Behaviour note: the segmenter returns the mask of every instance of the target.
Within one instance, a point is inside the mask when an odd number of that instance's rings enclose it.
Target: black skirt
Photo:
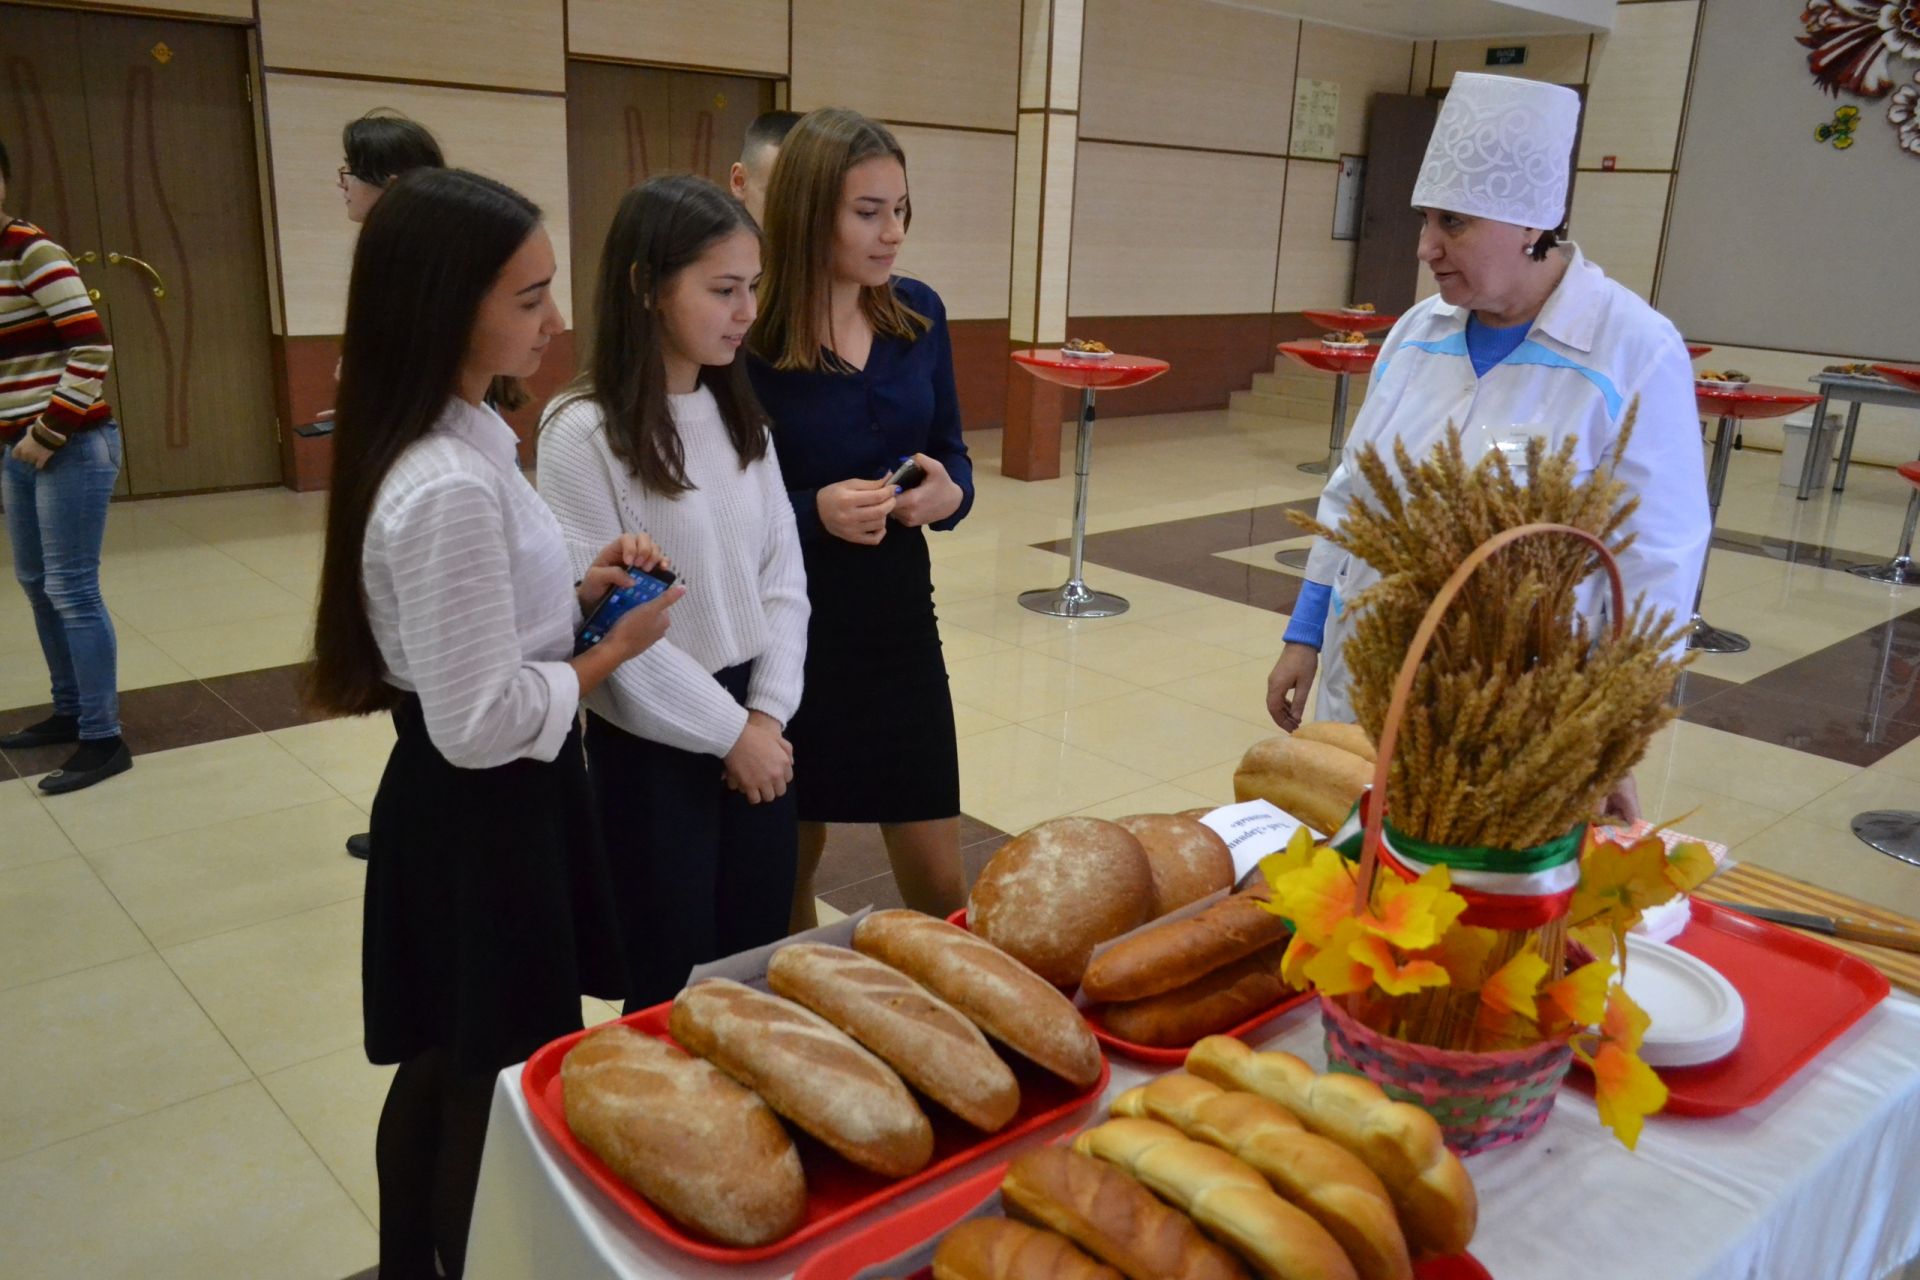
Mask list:
[[[901,823],[956,817],[959,812],[959,774],[952,702],[934,608],[929,555],[924,530],[891,525],[880,545],[868,547],[825,536],[803,546],[811,608],[803,699],[786,734],[795,752],[795,793],[802,822]]]
[[[611,889],[577,723],[552,763],[524,759],[489,769],[463,769],[448,762],[429,739],[417,696],[409,695],[392,713],[398,736],[374,802],[364,911],[363,1010],[367,1055],[373,1063],[398,1063],[433,1048],[445,1051],[459,1070],[489,1073],[523,1059],[542,1044],[581,1027],[581,994],[616,1000],[624,994],[624,965],[611,904]]]

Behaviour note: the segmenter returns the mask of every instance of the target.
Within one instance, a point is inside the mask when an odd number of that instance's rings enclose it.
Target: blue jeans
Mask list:
[[[79,432],[40,470],[7,454],[0,481],[16,576],[31,602],[40,643],[50,672],[55,713],[77,717],[82,740],[111,738],[119,734],[116,634],[99,589],[100,557],[108,506],[123,461],[119,427],[110,421],[98,428]]]

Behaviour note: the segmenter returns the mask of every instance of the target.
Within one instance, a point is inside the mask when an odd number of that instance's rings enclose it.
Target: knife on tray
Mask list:
[[[1920,932],[1848,917],[1837,917],[1765,906],[1715,901],[1718,905],[1767,921],[1849,940],[1911,952],[1920,952]]]

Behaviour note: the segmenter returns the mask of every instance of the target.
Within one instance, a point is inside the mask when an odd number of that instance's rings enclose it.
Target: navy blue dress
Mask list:
[[[959,811],[958,767],[952,704],[935,613],[925,530],[892,523],[875,547],[845,542],[824,531],[815,504],[818,489],[850,478],[884,478],[902,456],[924,453],[939,460],[965,495],[959,509],[930,528],[951,529],[970,511],[974,496],[972,469],[962,436],[945,307],[931,287],[896,276],[892,288],[903,303],[931,322],[928,331],[912,342],[877,334],[864,370],[839,372],[779,371],[755,357],[749,365],[753,386],[772,419],[773,439],[798,522],[811,606],[803,699],[786,733],[796,752],[794,789],[801,821],[901,823],[955,817]]]

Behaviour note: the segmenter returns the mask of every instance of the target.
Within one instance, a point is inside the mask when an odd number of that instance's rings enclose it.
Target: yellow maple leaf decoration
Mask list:
[[[1271,884],[1274,910],[1294,923],[1296,933],[1316,947],[1327,948],[1338,927],[1355,915],[1356,882],[1353,871],[1337,851],[1324,846],[1314,850],[1311,860],[1305,867],[1288,872]]]
[[[1311,981],[1305,971],[1306,965],[1321,951],[1297,931],[1291,937],[1282,958],[1281,977],[1292,989],[1305,991]]]
[[[1668,1089],[1655,1072],[1635,1053],[1610,1043],[1601,1046],[1589,1063],[1595,1078],[1596,1103],[1600,1119],[1630,1151],[1635,1148],[1646,1116],[1660,1111],[1667,1103]]]
[[[1301,968],[1302,975],[1323,995],[1338,996],[1366,990],[1375,980],[1375,970],[1352,954],[1352,946],[1364,936],[1357,919],[1348,916],[1331,932],[1326,946],[1307,960]]]
[[[1550,1007],[1545,1022],[1550,1025],[1571,1025],[1589,1027],[1599,1024],[1603,1016],[1609,984],[1615,971],[1614,966],[1605,960],[1596,960],[1543,987],[1542,992]]]
[[[1314,840],[1308,829],[1303,826],[1296,829],[1284,850],[1263,857],[1258,864],[1263,877],[1271,890],[1276,889],[1283,878],[1294,873],[1305,870],[1310,866],[1315,847]],[[1269,901],[1268,910],[1276,910],[1275,905]]]
[[[1438,945],[1429,955],[1446,969],[1453,986],[1465,990],[1477,988],[1484,979],[1499,934],[1490,928],[1463,925],[1445,930]]]
[[[1377,877],[1372,909],[1361,918],[1364,929],[1370,934],[1405,950],[1419,951],[1436,945],[1467,907],[1464,898],[1450,891],[1450,872],[1445,865],[1435,865],[1411,883],[1386,872]]]
[[[1600,1036],[1606,1041],[1620,1046],[1628,1052],[1637,1054],[1650,1023],[1650,1017],[1628,994],[1623,986],[1616,985],[1608,989],[1604,1011],[1599,1023]]]
[[[1678,845],[1668,856],[1665,868],[1665,878],[1676,894],[1689,893],[1712,876],[1718,868],[1707,848],[1698,842]]]
[[[1669,899],[1674,891],[1666,877],[1667,859],[1665,845],[1656,835],[1626,844],[1590,839],[1581,856],[1581,878],[1570,905],[1570,922],[1581,925],[1606,914],[1616,921],[1626,920],[1625,927],[1637,922],[1641,909]]]
[[[1534,950],[1522,950],[1487,979],[1480,992],[1482,1003],[1497,1011],[1520,1016],[1531,1021],[1538,1021],[1537,997],[1541,982],[1548,972],[1547,962]]]
[[[1424,988],[1446,986],[1450,980],[1445,968],[1430,959],[1412,958],[1402,961],[1385,938],[1363,930],[1346,948],[1346,954],[1354,961],[1359,963],[1384,993],[1394,996],[1409,995]]]

